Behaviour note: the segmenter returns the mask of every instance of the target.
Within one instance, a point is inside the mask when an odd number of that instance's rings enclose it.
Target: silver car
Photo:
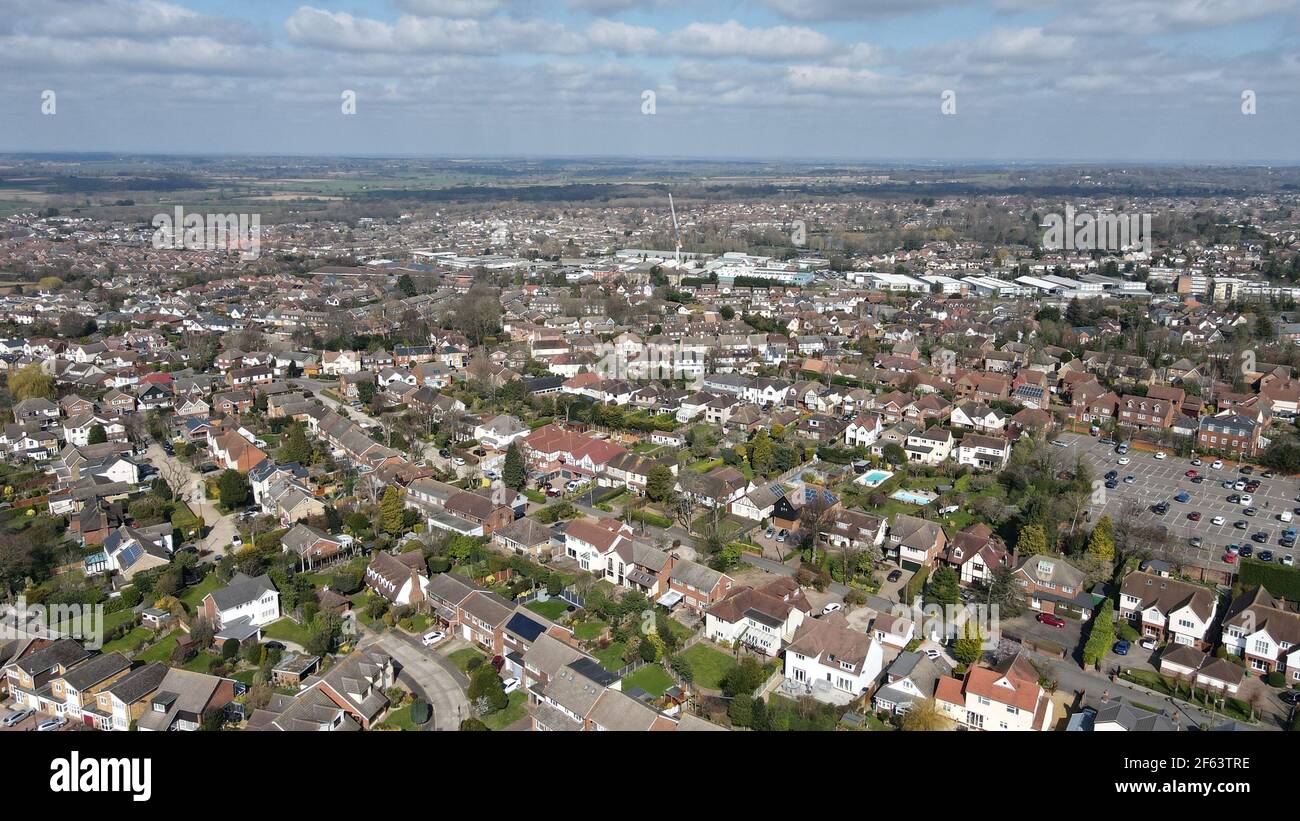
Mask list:
[[[8,727],[12,727],[20,723],[33,714],[34,710],[27,708],[21,708],[12,712],[3,719],[3,726]]]

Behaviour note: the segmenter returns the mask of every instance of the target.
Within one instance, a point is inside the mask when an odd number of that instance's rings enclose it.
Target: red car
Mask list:
[[[1222,558],[1222,561],[1229,564],[1233,564],[1237,561],[1237,556],[1231,553],[1225,553]]]
[[[1066,623],[1063,619],[1054,615],[1046,613],[1039,613],[1037,616],[1037,620],[1041,623],[1055,627],[1064,627]]]
[[[1187,514],[1187,518],[1191,521],[1195,522],[1199,522],[1202,517],[1200,512],[1192,512]]]
[[[1188,478],[1195,478],[1198,476],[1198,472],[1193,469],[1189,469],[1191,470],[1186,471],[1185,476]]]

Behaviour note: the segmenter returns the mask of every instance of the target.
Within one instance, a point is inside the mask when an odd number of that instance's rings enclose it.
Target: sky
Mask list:
[[[355,0],[351,2],[246,0],[0,0],[0,151],[95,151],[184,154],[687,157],[816,161],[1298,163],[1300,157],[1300,0],[749,0]]]

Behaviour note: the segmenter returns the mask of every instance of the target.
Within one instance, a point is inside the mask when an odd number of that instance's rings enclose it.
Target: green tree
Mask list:
[[[95,423],[89,431],[87,441],[91,445],[102,444],[107,442],[107,434],[103,425]]]
[[[40,363],[32,363],[11,374],[8,378],[9,388],[16,402],[34,398],[54,399],[56,395],[55,384],[53,377],[43,371]]]
[[[227,469],[220,476],[217,483],[220,503],[228,509],[238,508],[245,504],[251,492],[249,483],[245,475],[236,470]]]
[[[494,667],[489,664],[484,664],[474,671],[468,690],[468,698],[473,709],[481,715],[485,715],[505,708],[508,704],[508,697],[504,690],[502,680]]]
[[[931,576],[926,591],[926,603],[950,604],[955,605],[960,601],[960,594],[959,579],[956,572],[951,566],[943,564]]]
[[[969,666],[979,660],[982,656],[984,639],[979,630],[978,625],[969,619],[964,626],[962,638],[956,640],[953,645],[953,654],[957,660]]]
[[[358,399],[363,405],[370,405],[376,394],[376,387],[375,383],[367,381],[363,381],[358,383],[356,387]]]
[[[674,495],[675,478],[670,468],[665,465],[656,465],[650,469],[647,476],[646,495],[651,501],[662,502],[669,500]]]
[[[527,471],[525,461],[521,451],[516,442],[511,442],[507,449],[504,463],[502,476],[504,484],[508,487],[515,490],[521,490],[525,487],[527,480]]]
[[[1115,631],[1113,617],[1113,605],[1110,599],[1106,599],[1092,620],[1090,632],[1083,651],[1083,658],[1085,665],[1098,665],[1115,641]]]
[[[891,442],[882,448],[882,454],[886,461],[892,465],[901,465],[906,464],[907,460],[906,453],[899,444]]]
[[[290,427],[276,454],[276,460],[282,463],[295,462],[301,464],[308,464],[312,455],[312,444],[308,441],[303,424],[294,422]]]
[[[1020,532],[1017,543],[1017,552],[1021,558],[1036,555],[1040,555],[1048,552],[1047,540],[1043,527],[1037,524],[1025,526]]]
[[[1090,535],[1088,547],[1089,553],[1096,558],[1103,561],[1113,561],[1115,556],[1115,540],[1113,524],[1109,516],[1103,516],[1098,522]]]
[[[760,429],[752,441],[750,457],[751,465],[755,473],[765,476],[769,475],[772,467],[774,455],[774,447],[771,437],[765,429]]]
[[[380,523],[383,530],[392,535],[397,535],[403,531],[403,491],[395,485],[390,485],[386,489],[380,502]]]
[[[952,721],[941,712],[936,702],[932,697],[914,703],[903,716],[900,723],[901,729],[905,731],[920,731],[924,732],[948,730],[952,728]]]

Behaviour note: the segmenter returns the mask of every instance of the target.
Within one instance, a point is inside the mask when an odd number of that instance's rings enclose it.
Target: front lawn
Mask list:
[[[660,697],[675,683],[659,664],[648,664],[623,679],[621,687],[625,693],[634,687],[638,687],[656,698]]]
[[[503,709],[485,716],[481,719],[490,730],[497,731],[503,730],[523,718],[526,714],[526,692],[521,688],[511,692],[508,696],[508,705]]]
[[[733,657],[705,643],[701,642],[688,649],[683,655],[690,662],[693,675],[693,683],[709,689],[720,689],[722,680],[737,664]]]
[[[450,654],[447,658],[454,664],[464,673],[468,674],[469,670],[468,666],[471,659],[475,657],[486,660],[486,656],[476,648],[470,647],[458,650]]]

